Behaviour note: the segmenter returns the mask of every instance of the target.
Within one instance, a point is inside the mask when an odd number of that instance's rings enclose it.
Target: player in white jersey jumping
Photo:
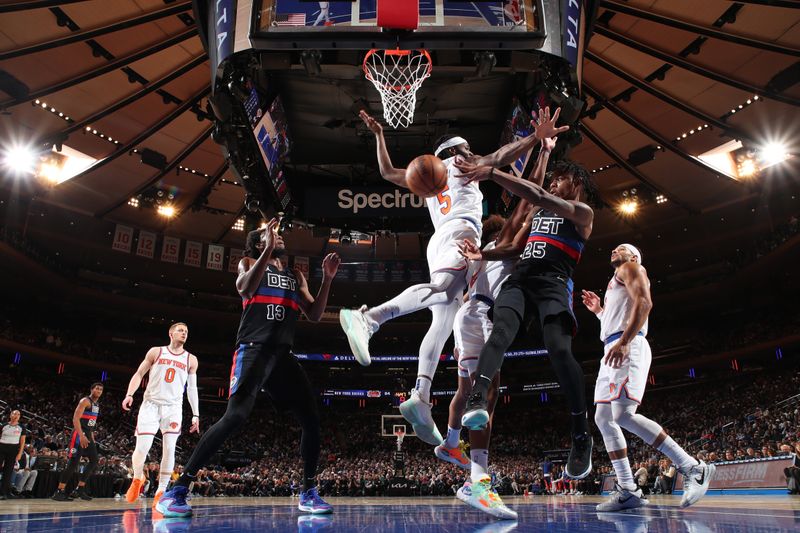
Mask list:
[[[605,347],[594,395],[596,407],[595,420],[600,431],[617,477],[617,489],[607,501],[598,505],[596,510],[607,512],[640,507],[648,503],[635,483],[627,454],[627,444],[621,428],[626,429],[669,457],[684,476],[684,492],[681,502],[681,507],[687,507],[697,502],[707,491],[716,467],[691,457],[656,422],[636,413],[644,394],[651,362],[651,350],[646,338],[648,331],[648,318],[652,305],[649,280],[645,269],[642,265],[642,255],[639,249],[630,244],[620,244],[611,253],[611,263],[615,271],[604,296],[604,306],[600,306],[600,298],[591,291],[582,291],[582,299],[585,306],[599,318],[601,325],[601,338]]]
[[[197,386],[198,359],[183,348],[188,336],[188,325],[178,322],[169,327],[170,345],[150,348],[130,381],[121,407],[128,412],[133,404],[133,397],[145,375],[149,373],[147,385],[138,415],[135,434],[136,444],[132,457],[133,478],[125,499],[132,504],[137,500],[145,480],[143,467],[156,433],[160,430],[162,435],[162,453],[158,488],[152,503],[154,507],[160,496],[166,489],[174,469],[176,443],[181,430],[183,393],[185,389],[193,415],[190,432],[199,432],[199,406]]]
[[[490,312],[502,285],[512,272],[516,263],[526,244],[530,228],[532,205],[521,198],[508,220],[495,215],[483,222],[483,236],[490,242],[481,250],[469,240],[461,244],[461,254],[469,260],[468,289],[465,303],[458,311],[454,325],[455,354],[458,361],[458,389],[450,404],[447,435],[443,444],[434,448],[437,457],[471,471],[470,479],[457,491],[457,497],[468,504],[495,517],[516,520],[517,514],[506,506],[492,486],[488,470],[488,446],[491,434],[491,417],[496,403],[499,384],[499,372],[495,375],[490,387],[488,400],[489,421],[484,429],[469,431],[470,461],[459,447],[459,439],[466,402],[471,392],[480,353],[492,331]],[[545,177],[549,156],[555,145],[556,139],[542,139],[542,146],[530,180],[541,186]],[[549,111],[545,111],[539,121],[543,120]]]
[[[482,215],[482,194],[477,183],[466,184],[455,167],[456,160],[464,160],[478,165],[505,166],[515,161],[543,138],[552,138],[569,127],[555,127],[560,110],[556,110],[552,117],[547,114],[540,124],[534,124],[535,131],[532,135],[506,145],[486,157],[473,154],[466,139],[448,134],[436,141],[435,156],[442,158],[448,173],[446,186],[437,196],[425,199],[435,230],[426,251],[431,283],[412,286],[391,300],[373,308],[345,309],[340,312],[340,321],[356,360],[363,365],[370,365],[369,340],[384,322],[428,307],[432,313],[431,325],[420,346],[417,380],[409,398],[400,405],[400,412],[412,425],[418,437],[429,444],[438,445],[443,440],[431,416],[430,388],[443,346],[450,335],[466,284],[467,262],[460,254],[459,246],[465,239],[480,245],[480,222]],[[363,110],[359,115],[376,137],[378,162],[382,177],[393,184],[407,188],[405,170],[393,167],[385,142],[382,126]]]

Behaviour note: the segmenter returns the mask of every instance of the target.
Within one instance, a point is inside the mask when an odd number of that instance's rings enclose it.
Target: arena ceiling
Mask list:
[[[588,104],[580,122],[583,141],[570,155],[593,171],[607,209],[599,210],[595,234],[599,249],[621,239],[662,239],[670,244],[685,243],[688,231],[701,253],[714,253],[710,244],[719,234],[738,235],[758,224],[770,224],[771,217],[756,217],[756,207],[768,203],[776,217],[797,212],[797,156],[752,178],[731,178],[697,157],[736,139],[753,148],[783,141],[787,153],[797,154],[800,94],[800,2],[785,0],[742,1],[710,0],[602,0],[584,63],[583,92]],[[74,178],[39,194],[38,200],[97,217],[189,238],[240,245],[241,234],[230,230],[243,211],[244,192],[211,137],[212,124],[206,110],[210,76],[209,65],[187,0],[3,0],[0,4],[0,100],[3,144],[49,139],[98,160]],[[340,185],[357,171],[359,180],[377,180],[372,144],[354,116],[353,97],[363,96],[379,111],[379,99],[355,66],[324,69],[322,77],[310,78],[299,64],[276,74],[282,85],[294,147],[289,164],[316,185],[327,179]],[[457,69],[437,69],[421,91],[438,104],[417,111],[418,133],[391,135],[391,149],[402,155],[421,148],[432,136],[423,123],[443,116],[481,151],[494,150],[510,107],[508,75],[500,72],[481,78]],[[154,211],[128,205],[130,199],[155,188],[173,193],[177,216],[166,220]],[[622,216],[614,207],[635,188],[641,205],[634,217]],[[164,155],[161,170],[141,163],[141,155],[145,148]],[[341,78],[356,86],[358,94],[344,98],[339,88]],[[293,195],[301,198],[305,181],[293,179]],[[684,250],[689,258],[699,251]]]

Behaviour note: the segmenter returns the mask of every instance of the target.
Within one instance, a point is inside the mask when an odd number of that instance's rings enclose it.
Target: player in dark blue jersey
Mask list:
[[[501,367],[504,354],[516,336],[521,325],[531,320],[539,325],[550,360],[570,407],[572,432],[572,448],[566,468],[567,476],[580,480],[591,472],[592,439],[589,432],[583,371],[571,352],[571,342],[578,325],[572,309],[573,293],[572,274],[592,230],[594,212],[585,200],[594,193],[594,187],[586,170],[573,162],[558,162],[553,171],[549,191],[536,184],[489,167],[480,167],[467,163],[458,165],[467,181],[491,180],[535,206],[528,241],[515,270],[503,286],[494,304],[492,334],[481,352],[477,368],[476,379],[462,422],[464,426],[475,429],[485,425],[487,420],[487,391],[495,374]]]
[[[60,474],[57,490],[51,499],[58,501],[71,501],[75,496],[85,500],[92,500],[86,489],[86,482],[93,473],[98,464],[98,451],[94,436],[99,414],[99,400],[103,392],[103,383],[98,382],[91,385],[90,396],[81,398],[73,414],[73,430],[69,445],[68,453],[69,461],[66,468]],[[87,457],[89,462],[72,496],[66,493],[66,487],[79,465],[81,457]]]
[[[300,497],[299,510],[316,514],[332,512],[332,508],[317,494],[316,477],[320,447],[320,425],[315,396],[306,374],[291,351],[297,319],[301,310],[311,321],[319,321],[326,306],[331,283],[338,270],[340,259],[336,253],[327,254],[322,263],[323,279],[316,298],[311,295],[305,278],[299,270],[289,270],[285,262],[285,247],[283,239],[277,232],[278,220],[272,219],[264,230],[252,232],[248,235],[246,255],[240,262],[236,287],[243,300],[243,310],[232,364],[228,405],[225,414],[201,438],[175,485],[163,494],[156,507],[165,517],[188,516],[193,513],[186,499],[189,486],[198,472],[221,446],[225,440],[242,426],[252,412],[259,390],[265,390],[278,408],[290,410],[300,422],[302,433],[300,448],[304,463],[303,491]]]

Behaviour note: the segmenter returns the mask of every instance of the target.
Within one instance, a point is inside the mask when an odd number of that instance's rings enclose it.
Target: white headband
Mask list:
[[[639,264],[641,265],[642,263],[642,255],[639,249],[636,247],[630,244],[622,244],[618,245],[621,246],[627,249],[632,255],[636,257]]]
[[[468,142],[464,138],[456,136],[444,142],[436,148],[435,155],[438,157],[441,152],[449,148],[462,144],[466,144]]]

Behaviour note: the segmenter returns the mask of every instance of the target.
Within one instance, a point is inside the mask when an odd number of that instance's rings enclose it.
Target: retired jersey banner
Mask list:
[[[228,272],[237,272],[239,263],[244,255],[244,251],[241,249],[231,249],[229,258],[228,267]]]
[[[139,233],[139,237],[136,251],[136,255],[151,259],[153,258],[156,244],[156,234],[148,231],[140,230]]]
[[[209,244],[206,264],[206,268],[216,270],[223,270],[224,252],[224,246],[221,245]]]
[[[201,267],[202,247],[202,243],[195,241],[187,241],[184,256],[184,264],[190,266],[197,267]]]
[[[112,249],[121,252],[130,253],[132,248],[133,236],[133,228],[121,224],[117,224],[112,244]]]
[[[165,262],[174,263],[178,263],[178,256],[180,248],[180,238],[165,236],[163,242],[162,246],[161,261]]]

